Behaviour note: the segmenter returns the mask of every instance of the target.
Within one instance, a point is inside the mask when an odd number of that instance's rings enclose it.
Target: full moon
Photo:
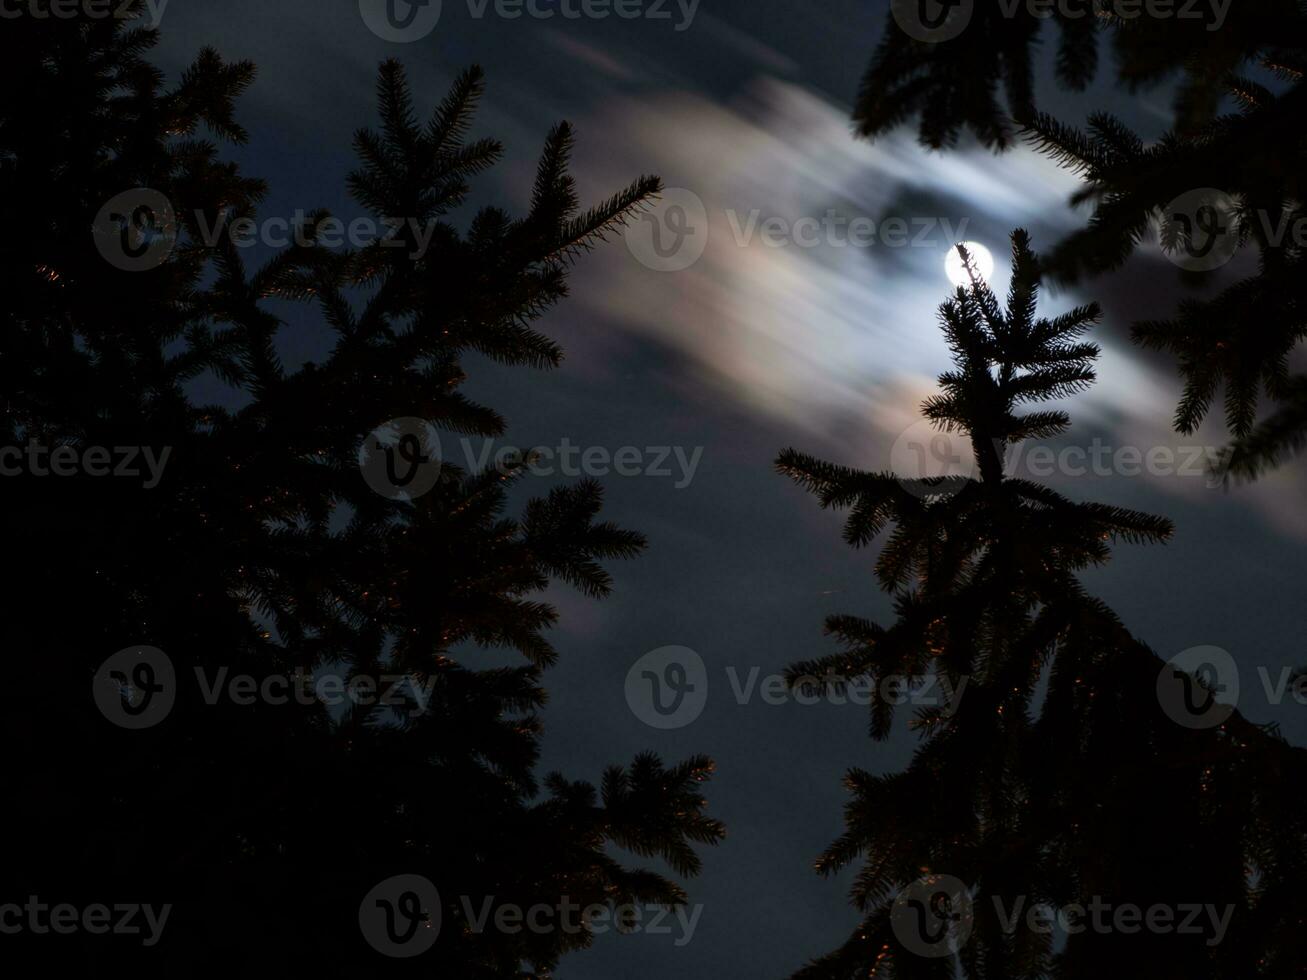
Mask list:
[[[987,281],[992,277],[995,265],[992,253],[983,245],[976,242],[969,241],[961,243],[967,251],[980,278]],[[954,286],[970,288],[971,282],[957,247],[951,247],[948,252],[945,265],[946,274]]]

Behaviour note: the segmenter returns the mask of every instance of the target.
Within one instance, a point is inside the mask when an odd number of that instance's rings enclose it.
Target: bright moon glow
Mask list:
[[[982,244],[970,241],[961,243],[966,249],[977,272],[981,279],[988,280],[992,277],[995,265],[992,253]],[[954,286],[968,288],[972,285],[957,247],[951,247],[947,254],[945,268],[947,276]]]

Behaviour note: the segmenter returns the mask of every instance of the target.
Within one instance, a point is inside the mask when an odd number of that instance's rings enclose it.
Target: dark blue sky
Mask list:
[[[764,675],[831,650],[820,624],[833,611],[888,620],[889,604],[869,575],[875,553],[852,553],[839,540],[840,520],[771,471],[777,451],[789,445],[870,470],[889,469],[893,446],[948,361],[932,312],[947,293],[943,221],[1001,253],[1010,227],[1026,224],[1045,247],[1077,220],[1063,205],[1074,183],[1026,151],[999,157],[974,149],[928,156],[905,134],[871,146],[850,139],[847,109],[882,25],[884,3],[703,0],[686,30],[669,21],[475,18],[465,0],[445,0],[438,27],[416,44],[387,43],[366,27],[357,0],[172,0],[163,14],[160,64],[176,73],[202,45],[259,64],[259,80],[240,108],[252,141],[230,155],[272,185],[264,217],[323,207],[348,218],[359,213],[344,191],[352,131],[372,124],[376,64],[394,56],[407,64],[424,112],[435,106],[460,67],[483,64],[490,86],[474,132],[503,140],[507,158],[474,189],[474,203],[523,208],[539,148],[551,123],[567,117],[579,130],[574,172],[590,201],[649,171],[703,199],[709,218],[707,252],[691,269],[662,273],[642,266],[620,237],[578,263],[571,297],[545,321],[569,355],[561,371],[533,376],[472,362],[470,393],[505,413],[513,446],[674,447],[703,456],[687,487],[674,477],[608,475],[606,515],[650,536],[647,556],[616,567],[617,595],[598,605],[559,589],[561,664],[550,673],[544,765],[586,779],[648,747],[671,759],[704,751],[719,763],[708,797],[729,832],[689,891],[702,910],[692,940],[678,947],[671,936],[602,937],[591,951],[565,959],[558,975],[573,980],[784,976],[842,941],[856,921],[843,882],[817,879],[811,861],[842,830],[842,773],[851,765],[882,772],[903,766],[914,743],[906,731],[881,744],[868,741],[863,707],[736,702],[726,670]],[[1179,530],[1168,548],[1123,548],[1089,583],[1163,658],[1202,643],[1229,649],[1244,672],[1243,710],[1255,720],[1278,720],[1295,743],[1307,737],[1301,707],[1266,703],[1255,670],[1307,663],[1299,625],[1307,553],[1300,473],[1290,469],[1254,489],[1223,493],[1193,475],[1049,477],[1067,495],[1167,513]],[[1065,405],[1077,423],[1065,444],[1142,448],[1221,443],[1219,426],[1187,439],[1167,431],[1179,387],[1170,364],[1140,356],[1125,340],[1131,320],[1165,314],[1179,289],[1174,270],[1156,255],[1142,255],[1118,276],[1048,299],[1050,312],[1093,297],[1107,306],[1099,386]],[[646,652],[669,644],[694,648],[708,667],[708,704],[697,721],[676,730],[654,730],[634,715],[623,693],[628,669]],[[826,214],[930,220],[938,231],[922,247],[741,244],[736,238],[747,217],[820,218]],[[1084,97],[1051,96],[1048,107],[1074,120],[1107,107],[1154,135],[1165,115],[1166,96],[1126,96],[1101,85]],[[289,364],[313,357],[325,341],[310,311],[294,311],[280,342]]]

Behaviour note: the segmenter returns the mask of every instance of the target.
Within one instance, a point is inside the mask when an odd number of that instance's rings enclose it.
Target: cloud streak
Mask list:
[[[646,268],[621,246],[602,251],[577,290],[577,304],[684,354],[701,379],[753,411],[763,412],[808,432],[856,466],[889,470],[891,445],[918,417],[916,409],[950,359],[937,325],[937,309],[951,288],[942,270],[953,232],[987,244],[1000,260],[993,282],[1000,294],[1007,287],[1006,236],[1016,225],[1031,228],[1038,248],[1048,248],[1081,220],[1066,206],[1077,180],[1031,150],[1017,149],[998,159],[980,147],[930,154],[904,131],[870,144],[850,137],[847,109],[796,84],[763,75],[729,104],[684,91],[651,98],[616,97],[605,101],[595,118],[581,121],[581,133],[604,133],[611,151],[598,163],[587,153],[578,162],[583,186],[603,194],[635,173],[653,169],[670,188],[685,188],[702,198],[708,217],[708,243],[700,260],[681,272],[659,272]],[[1095,337],[1104,349],[1097,386],[1068,406],[1081,430],[1106,431],[1119,445],[1172,447],[1193,443],[1170,431],[1175,383],[1120,340],[1122,324]],[[808,231],[833,214],[841,221],[873,221],[879,232],[860,247],[819,232],[802,246],[784,233],[806,218]],[[1242,498],[1280,526],[1307,535],[1307,529],[1273,502],[1280,496],[1255,491]],[[1094,282],[1084,290],[1046,291],[1040,314],[1051,315],[1093,298]],[[1166,493],[1219,499],[1199,481],[1144,476]],[[894,217],[909,226],[905,244],[888,244],[883,231]],[[769,239],[759,231],[769,219],[780,232]],[[1205,435],[1214,446],[1223,442],[1219,427]]]

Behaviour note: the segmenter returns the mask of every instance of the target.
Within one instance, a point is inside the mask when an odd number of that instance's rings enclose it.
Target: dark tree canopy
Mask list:
[[[256,214],[265,186],[222,158],[218,141],[244,142],[234,106],[256,71],[205,49],[174,87],[145,58],[157,35],[118,20],[21,19],[0,30],[0,189],[11,233],[3,237],[0,442],[9,445],[149,447],[171,453],[156,489],[125,479],[4,477],[3,531],[11,570],[3,646],[8,660],[4,733],[11,757],[5,892],[83,903],[132,900],[176,906],[161,944],[142,951],[138,940],[72,946],[77,975],[114,974],[117,954],[160,974],[364,976],[403,972],[466,977],[541,976],[591,934],[474,931],[461,901],[507,903],[682,903],[687,896],[673,880],[615,857],[613,848],[664,861],[681,877],[700,871],[695,845],[714,845],[724,834],[700,795],[713,763],[699,756],[668,766],[651,754],[606,770],[600,785],[536,774],[545,670],[558,656],[547,635],[558,614],[540,593],[556,581],[599,599],[612,589],[607,563],[639,554],[643,535],[600,519],[601,486],[589,481],[558,489],[510,516],[507,493],[523,470],[465,472],[446,460],[431,491],[411,501],[376,494],[360,475],[359,445],[387,420],[417,416],[450,433],[500,435],[507,420],[460,393],[469,352],[523,367],[555,367],[563,352],[533,324],[565,295],[570,260],[623,222],[660,188],[647,176],[591,210],[581,209],[567,163],[573,136],[565,124],[549,132],[525,216],[483,207],[462,232],[450,215],[469,199],[471,180],[501,156],[498,142],[469,137],[482,74],[466,71],[429,118],[421,118],[400,65],[383,64],[378,83],[381,131],[359,131],[350,190],[369,213],[435,223],[431,246],[329,248],[316,241],[326,213],[311,215],[299,241],[253,269],[230,235],[206,242],[203,227]],[[348,679],[407,674],[431,699],[330,711],[320,703],[207,703],[193,673],[226,671],[258,680],[334,669]],[[443,927],[432,951],[411,961],[381,957],[359,935],[359,903],[375,884],[395,874],[423,874],[441,890]],[[114,727],[95,707],[91,681],[108,655],[142,643],[164,650],[178,673],[177,700],[166,720],[143,731]],[[176,217],[155,227],[173,245],[167,260],[141,272],[116,268],[99,253],[91,230],[104,203],[137,187],[162,193]],[[291,370],[279,358],[277,335],[296,306],[314,312],[333,339],[326,359]],[[187,386],[199,376],[221,379],[234,394],[222,404],[195,404]],[[478,666],[478,650],[517,651],[518,666]]]
[[[787,449],[777,468],[814,494],[823,506],[848,510],[844,539],[857,548],[885,538],[874,570],[880,588],[894,597],[895,622],[887,627],[853,615],[830,616],[825,629],[839,641],[840,652],[789,669],[792,684],[810,686],[860,679],[933,678],[957,700],[920,707],[912,723],[923,739],[906,771],[882,775],[850,769],[845,832],[817,861],[823,875],[859,865],[850,897],[863,918],[846,944],[795,975],[800,978],[952,977],[953,957],[924,958],[895,932],[896,897],[916,882],[949,876],[965,884],[971,909],[957,954],[967,977],[1091,978],[1127,969],[1131,977],[1291,977],[1304,956],[1300,927],[1307,906],[1294,883],[1307,867],[1307,823],[1294,796],[1307,767],[1307,754],[1232,712],[1217,725],[1198,730],[1176,723],[1158,700],[1163,662],[1081,585],[1076,573],[1109,560],[1111,543],[1164,543],[1173,532],[1168,520],[1104,504],[1073,502],[1047,487],[1004,473],[1004,449],[1024,439],[1056,434],[1070,425],[1067,414],[1040,406],[1089,386],[1098,349],[1082,337],[1099,315],[1092,305],[1049,320],[1036,317],[1041,264],[1023,231],[1013,233],[1013,280],[1005,305],[977,277],[941,307],[941,323],[955,362],[922,412],[938,429],[957,433],[973,447],[976,477],[909,478],[828,463]],[[1203,935],[1086,931],[1069,936],[1062,949],[1024,915],[1007,922],[1014,908],[1088,906],[1097,898],[1114,906],[1201,903],[1232,909],[1229,933],[1214,945]],[[886,739],[893,723],[893,701],[877,697],[872,706],[871,736]]]

